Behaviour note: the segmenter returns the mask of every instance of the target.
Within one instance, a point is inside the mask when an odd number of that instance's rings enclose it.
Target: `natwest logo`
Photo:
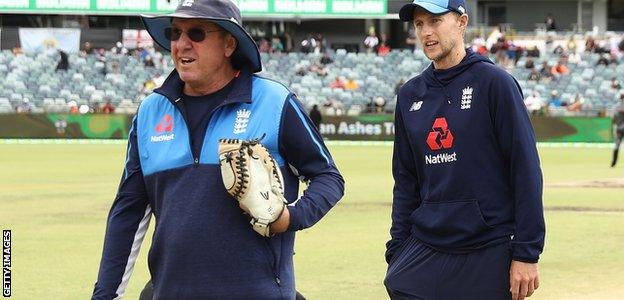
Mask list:
[[[155,129],[157,133],[171,132],[173,129],[173,125],[174,125],[172,116],[170,114],[166,114],[157,125]]]
[[[157,135],[151,136],[150,141],[153,142],[161,142],[170,141],[174,139],[174,134],[172,133],[174,125],[173,119],[170,114],[166,114],[156,126],[155,129]]]
[[[427,144],[431,150],[435,150],[448,149],[452,147],[454,138],[452,133],[448,127],[447,121],[444,117],[440,117],[435,119],[432,127],[432,131],[428,135],[427,140]]]

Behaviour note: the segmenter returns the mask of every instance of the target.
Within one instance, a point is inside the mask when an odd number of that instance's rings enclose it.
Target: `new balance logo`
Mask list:
[[[463,110],[469,109],[471,108],[471,104],[472,98],[473,88],[471,87],[467,87],[463,89],[462,93],[461,106],[460,108]]]
[[[424,101],[414,101],[409,111],[411,112],[420,110],[422,106],[423,102]]]
[[[266,192],[260,192],[261,196],[266,200],[269,200],[269,195],[268,191]]]
[[[251,111],[244,109],[242,109],[237,111],[237,116],[235,120],[233,132],[234,134],[238,134],[246,132],[247,127],[251,113]]]

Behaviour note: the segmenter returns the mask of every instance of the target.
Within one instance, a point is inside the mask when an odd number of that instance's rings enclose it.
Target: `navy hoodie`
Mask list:
[[[545,229],[542,201],[543,182],[533,129],[524,105],[521,90],[514,78],[487,59],[467,49],[467,54],[457,66],[443,70],[436,70],[432,64],[420,75],[405,83],[398,95],[395,120],[395,137],[393,157],[393,174],[394,180],[391,239],[387,244],[386,260],[389,261],[405,240],[411,235],[429,246],[444,252],[461,253],[511,241],[512,259],[525,262],[537,262],[544,245]]]

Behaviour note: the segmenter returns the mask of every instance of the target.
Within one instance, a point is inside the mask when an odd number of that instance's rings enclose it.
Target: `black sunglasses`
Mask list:
[[[206,30],[199,28],[192,28],[185,32],[186,34],[191,41],[199,43],[203,41],[208,33],[215,32],[220,32],[225,30]],[[168,27],[164,29],[164,33],[166,38],[171,41],[175,41],[179,40],[181,36],[184,31],[178,28]]]

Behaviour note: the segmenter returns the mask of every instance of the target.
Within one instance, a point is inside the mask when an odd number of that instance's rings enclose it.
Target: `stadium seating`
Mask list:
[[[25,54],[16,56],[7,50],[0,52],[0,77],[5,79],[0,82],[0,113],[14,112],[24,99],[29,99],[32,112],[51,112],[56,113],[69,111],[68,102],[73,101],[79,105],[86,104],[93,106],[109,101],[118,108],[118,113],[134,113],[140,102],[145,96],[141,92],[144,82],[158,73],[166,75],[172,70],[171,62],[167,68],[158,67],[145,67],[141,61],[131,56],[119,55],[106,52],[106,64],[92,55],[82,57],[76,54],[69,54],[70,69],[56,72],[55,67],[58,60],[58,53]],[[372,98],[381,97],[385,99],[388,113],[394,109],[395,101],[394,88],[400,80],[407,80],[423,71],[430,63],[423,53],[406,50],[393,50],[387,56],[339,51],[331,54],[334,62],[324,66],[325,76],[320,75],[309,68],[320,60],[320,55],[297,53],[272,54],[262,53],[261,58],[265,69],[259,75],[277,80],[290,87],[307,107],[326,104],[330,98],[342,104],[344,113],[355,114],[363,112]],[[600,55],[583,53],[578,63],[569,63],[570,74],[547,83],[528,81],[530,70],[523,67],[527,58],[519,59],[517,67],[508,69],[522,88],[525,96],[537,91],[545,98],[553,90],[559,90],[563,101],[572,101],[578,93],[588,101],[589,107],[596,110],[608,110],[615,106],[620,92],[610,87],[610,81],[614,76],[624,83],[624,64],[604,66],[595,66]],[[329,88],[330,84],[337,77],[354,79],[360,87],[354,91]],[[536,65],[542,61],[547,61],[554,65],[558,59],[558,55],[545,53],[536,61]],[[116,73],[112,66],[114,61],[120,67]],[[165,54],[165,60],[170,61],[170,57]]]

